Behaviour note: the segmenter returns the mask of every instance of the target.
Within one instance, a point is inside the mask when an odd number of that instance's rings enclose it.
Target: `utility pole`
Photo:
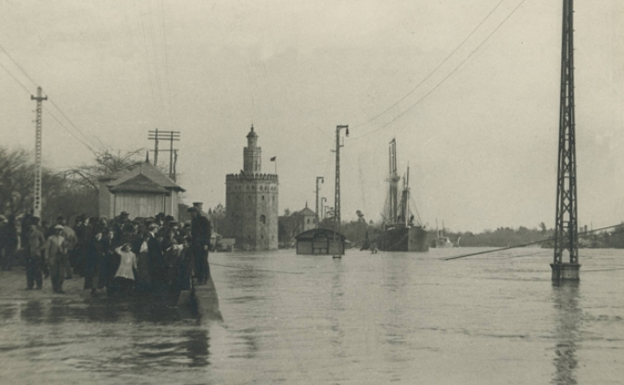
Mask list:
[[[177,173],[177,163],[178,155],[178,151],[177,149],[173,151],[174,156],[173,169],[173,180],[176,181]]]
[[[579,281],[578,244],[577,192],[576,183],[575,127],[574,68],[573,21],[573,0],[563,0],[562,48],[560,107],[558,158],[557,197],[554,251],[554,260],[552,265],[552,281],[569,280]],[[569,262],[562,262],[565,251],[569,254]]]
[[[335,194],[334,216],[336,223],[336,228],[340,227],[341,221],[340,195],[340,148],[344,146],[340,144],[340,133],[341,129],[345,129],[347,138],[349,134],[348,125],[337,125],[336,128],[336,151],[335,149],[336,157]]]
[[[37,102],[36,113],[36,129],[35,152],[35,175],[33,196],[33,215],[41,218],[42,194],[42,101],[48,100],[47,96],[43,97],[42,94],[42,89],[39,85],[37,89],[37,97],[31,95],[31,100],[35,100]]]
[[[159,151],[164,152],[169,152],[170,157],[169,170],[169,177],[174,180],[176,179],[175,173],[174,158],[177,162],[177,151],[179,150],[173,148],[173,141],[180,141],[180,131],[160,131],[157,129],[148,131],[148,139],[155,141],[154,154],[154,165],[157,165]],[[170,148],[166,150],[159,150],[159,142],[160,140],[170,141]]]
[[[318,228],[320,222],[319,205],[319,189],[320,191],[319,181],[324,184],[324,177],[322,176],[317,176],[316,179],[316,227]]]

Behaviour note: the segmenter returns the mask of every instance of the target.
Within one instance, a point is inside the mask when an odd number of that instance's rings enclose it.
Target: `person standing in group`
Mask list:
[[[2,257],[1,266],[2,270],[11,270],[14,263],[19,241],[16,219],[15,215],[8,215],[8,221],[2,229],[2,249],[0,249],[0,254]]]
[[[208,254],[210,245],[211,233],[211,222],[204,216],[200,212],[196,207],[191,207],[187,210],[192,217],[191,226],[191,252],[193,256],[194,262],[195,275],[197,279],[198,284],[205,284],[210,277],[210,271],[208,263]]]
[[[164,289],[165,269],[161,243],[157,236],[157,233],[159,226],[154,223],[149,225],[148,232],[147,249],[148,258],[149,272],[152,290],[156,293],[160,293]]]
[[[92,233],[93,226],[89,226],[89,218],[84,215],[78,215],[75,220],[75,224],[73,228],[76,238],[76,243],[70,256],[70,264],[72,265],[74,273],[81,275],[85,275],[86,265],[87,251],[90,246],[92,240],[96,233],[94,230]]]
[[[103,282],[100,278],[102,261],[104,257],[104,244],[102,240],[103,233],[100,229],[87,244],[84,271],[84,284],[83,288],[86,290],[91,289],[91,296],[97,296],[97,289],[100,289],[104,287]]]
[[[101,252],[99,280],[98,285],[101,287],[105,287],[110,288],[113,277],[118,267],[118,266],[114,257],[114,232],[105,228],[102,228],[102,238],[100,242],[102,248]]]
[[[65,279],[73,279],[72,270],[72,264],[70,261],[70,255],[78,241],[76,234],[72,228],[67,225],[64,216],[57,216],[56,224],[53,228],[53,234],[55,234],[56,226],[62,226],[63,230],[61,234],[65,240],[67,251],[63,257],[63,272],[65,275]]]
[[[27,290],[32,290],[35,285],[37,290],[42,289],[42,266],[43,262],[42,257],[42,251],[44,250],[46,241],[42,232],[38,229],[39,219],[38,217],[32,217],[30,228],[28,232],[28,238],[26,250],[26,266]]]
[[[59,224],[54,227],[55,234],[48,238],[45,248],[45,257],[50,267],[53,290],[55,293],[64,294],[62,289],[64,274],[64,262],[67,255],[67,244],[65,239],[62,234],[65,227]]]
[[[137,291],[143,293],[148,292],[151,285],[150,270],[148,250],[148,242],[151,236],[148,231],[139,231],[132,247],[132,250],[135,254],[137,258],[137,272],[136,283]]]
[[[136,255],[131,251],[131,247],[129,243],[126,243],[115,249],[115,252],[121,256],[121,260],[120,265],[115,275],[115,280],[117,281],[121,294],[125,296],[132,294],[132,290],[134,286],[135,278],[135,273],[137,269],[137,262]]]
[[[5,251],[7,240],[6,242],[7,237],[6,230],[7,225],[6,222],[6,218],[2,215],[0,215],[0,265],[2,269],[2,270],[6,270],[5,265]]]
[[[129,223],[129,215],[126,211],[122,211],[119,216],[115,217],[113,220],[112,228],[114,235],[113,241],[113,245],[115,248],[123,244],[122,240],[124,231],[124,225]]]

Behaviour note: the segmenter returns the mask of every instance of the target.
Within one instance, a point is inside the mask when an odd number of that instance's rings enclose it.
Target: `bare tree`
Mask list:
[[[96,154],[94,162],[82,165],[64,172],[64,177],[69,181],[77,186],[84,188],[91,189],[97,192],[99,187],[98,183],[98,179],[104,176],[125,170],[141,162],[140,155],[145,150],[140,149],[123,153],[119,151],[115,154],[108,150]]]

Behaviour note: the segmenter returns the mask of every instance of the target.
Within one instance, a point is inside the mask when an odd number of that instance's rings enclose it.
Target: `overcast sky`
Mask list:
[[[432,227],[438,223],[456,231],[479,231],[505,226],[554,226],[561,42],[562,0],[493,0],[223,1],[123,0],[101,1],[46,1],[0,0],[0,129],[3,145],[34,149],[34,103],[29,99],[39,84],[51,100],[44,103],[44,158],[47,166],[59,170],[90,161],[102,146],[123,151],[153,147],[146,135],[155,128],[181,131],[178,169],[188,202],[203,201],[208,208],[225,202],[225,175],[242,169],[245,138],[253,122],[263,153],[263,172],[275,172],[269,158],[276,155],[280,186],[280,213],[315,206],[315,176],[325,176],[321,194],[333,207],[335,126],[343,123],[351,126],[342,151],[342,219],[356,218],[355,210],[362,210],[368,219],[378,220],[385,200],[389,141],[396,137],[400,172],[410,166],[411,189],[422,221]],[[579,222],[596,228],[624,221],[624,95],[624,3],[620,0],[575,1],[576,93]]]

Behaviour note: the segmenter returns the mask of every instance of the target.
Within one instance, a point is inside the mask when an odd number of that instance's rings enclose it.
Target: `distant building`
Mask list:
[[[128,169],[99,178],[99,215],[112,218],[124,211],[129,213],[131,218],[154,216],[161,212],[178,218],[179,193],[186,191],[149,162],[142,162]]]
[[[297,234],[317,227],[316,217],[316,213],[309,208],[307,202],[306,203],[305,208],[300,211],[293,213],[293,215],[296,219],[295,220],[296,232]]]
[[[243,170],[237,174],[227,174],[226,179],[226,225],[222,232],[226,237],[236,238],[236,248],[246,250],[266,250],[277,249],[278,241],[278,176],[274,174],[261,174],[261,148],[257,146],[258,135],[254,131],[253,125],[247,136],[247,145],[243,152]]]
[[[295,236],[305,231],[313,229],[317,227],[316,214],[308,206],[307,201],[305,208],[299,211],[294,212],[288,216],[280,216],[279,218],[278,241],[285,247],[289,247],[295,240]]]

